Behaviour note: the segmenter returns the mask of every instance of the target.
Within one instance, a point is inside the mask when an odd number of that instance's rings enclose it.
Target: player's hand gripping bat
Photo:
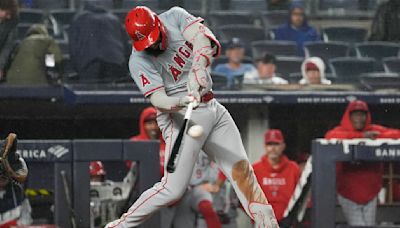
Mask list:
[[[176,139],[169,158],[167,165],[167,170],[169,173],[173,173],[175,171],[178,160],[179,151],[180,151],[183,138],[183,137],[187,130],[189,121],[191,118],[193,107],[193,102],[192,102],[188,104],[183,123],[179,131],[179,133]]]

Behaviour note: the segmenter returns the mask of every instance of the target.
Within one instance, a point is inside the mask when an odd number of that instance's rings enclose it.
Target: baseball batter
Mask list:
[[[213,58],[220,54],[220,45],[211,31],[202,24],[203,19],[195,17],[179,7],[174,7],[158,16],[146,7],[136,7],[129,12],[125,21],[126,29],[133,41],[133,49],[129,63],[130,72],[135,82],[142,92],[159,111],[157,121],[166,143],[165,159],[168,159],[183,120],[184,108],[191,102],[197,108],[193,111],[191,123],[203,126],[204,132],[200,137],[193,138],[186,135],[183,141],[178,164],[174,173],[166,173],[161,181],[145,192],[138,199],[121,218],[108,224],[106,228],[124,228],[138,226],[154,212],[180,199],[185,192],[190,181],[194,165],[202,148],[211,160],[215,161],[231,182],[246,212],[255,222],[258,227],[278,228],[273,210],[257,182],[243,146],[239,132],[228,111],[213,98],[211,77],[207,70]]]

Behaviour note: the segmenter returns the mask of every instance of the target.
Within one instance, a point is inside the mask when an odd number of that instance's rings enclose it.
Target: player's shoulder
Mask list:
[[[161,15],[164,14],[176,14],[185,13],[187,12],[184,8],[177,6],[175,6],[173,7],[161,14]]]
[[[144,69],[153,69],[155,66],[151,56],[143,52],[144,51],[140,52],[133,50],[130,57],[129,62],[129,67],[131,71],[132,72],[136,72],[137,70]]]
[[[160,14],[159,16],[161,19],[165,19],[174,18],[176,19],[183,15],[187,15],[188,13],[184,8],[176,6],[175,6]]]

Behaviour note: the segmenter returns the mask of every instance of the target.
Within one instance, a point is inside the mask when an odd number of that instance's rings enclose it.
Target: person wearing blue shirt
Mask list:
[[[273,30],[274,38],[275,40],[296,41],[298,50],[297,53],[300,56],[304,56],[303,46],[305,42],[314,41],[320,40],[320,38],[315,28],[314,28],[308,24],[306,16],[304,10],[304,5],[300,2],[296,1],[291,4],[289,11],[289,19],[287,23]]]
[[[255,68],[253,64],[247,63],[242,63],[243,59],[245,55],[245,50],[244,46],[240,41],[238,38],[233,38],[227,48],[226,53],[225,53],[228,59],[228,62],[226,63],[219,64],[215,67],[214,72],[219,73],[225,75],[228,79],[228,86],[231,86],[234,82],[234,78],[243,75],[247,72],[249,72],[255,70]]]

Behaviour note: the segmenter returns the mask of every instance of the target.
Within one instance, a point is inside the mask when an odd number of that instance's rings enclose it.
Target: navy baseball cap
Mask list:
[[[235,37],[233,38],[232,39],[229,43],[228,42],[227,49],[241,48],[244,48],[245,46],[241,41],[239,38]]]

